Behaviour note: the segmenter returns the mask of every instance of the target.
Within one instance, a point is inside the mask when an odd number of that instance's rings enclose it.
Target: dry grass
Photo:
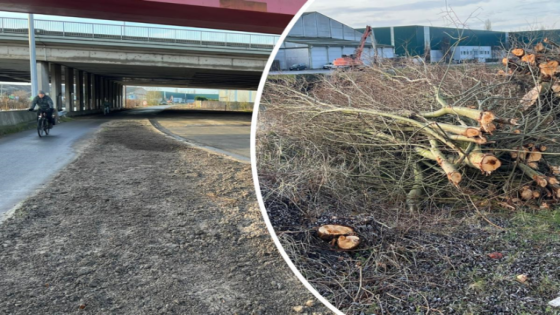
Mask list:
[[[474,314],[485,312],[544,310],[543,301],[560,291],[560,280],[552,280],[548,286],[520,287],[510,279],[519,268],[535,263],[527,255],[526,248],[518,249],[523,240],[519,238],[506,239],[503,233],[526,225],[512,222],[509,212],[497,210],[532,206],[538,213],[539,199],[526,203],[513,201],[522,185],[532,185],[532,181],[515,166],[517,162],[509,157],[509,150],[530,142],[547,146],[546,162],[558,165],[554,152],[560,152],[555,138],[560,138],[560,126],[556,123],[558,98],[543,95],[532,111],[523,111],[518,102],[536,83],[531,76],[496,76],[498,68],[474,64],[447,67],[411,63],[399,68],[386,65],[355,71],[337,71],[330,76],[308,78],[292,76],[270,78],[263,95],[257,135],[257,161],[260,183],[268,213],[289,255],[312,284],[335,305],[349,314]],[[495,154],[502,162],[503,167],[488,176],[469,166],[461,165],[458,169],[463,179],[458,187],[452,185],[436,163],[417,154],[414,147],[429,147],[430,140],[420,129],[404,126],[395,119],[379,116],[380,112],[412,117],[417,113],[440,109],[442,101],[452,106],[489,110],[501,118],[519,118],[520,127],[504,125],[488,137],[493,143],[484,146],[485,152]],[[358,250],[350,252],[335,251],[315,236],[314,229],[324,223],[348,224],[356,228],[364,243]],[[557,265],[553,248],[559,244],[559,239],[532,239],[529,246],[538,246],[534,253],[548,256],[533,277],[545,280]],[[504,251],[510,260],[500,265],[488,260],[485,254],[497,250]],[[418,187],[421,191],[421,202],[410,210],[407,206],[407,195]],[[449,115],[438,121],[457,125],[474,123],[458,116]],[[440,140],[437,147],[448,155],[455,153]],[[554,224],[544,228],[547,233],[558,234],[560,226]],[[524,230],[519,237],[530,237],[534,230]],[[391,137],[390,141],[379,137],[380,132]],[[515,298],[530,298],[516,305]]]
[[[406,203],[408,194],[415,186],[415,169],[421,176],[422,208],[449,206],[453,208],[496,206],[510,198],[514,198],[523,185],[531,184],[532,180],[517,169],[510,157],[510,152],[523,145],[530,143],[547,146],[546,160],[554,165],[560,131],[556,118],[560,110],[550,105],[558,102],[557,98],[541,99],[532,111],[522,111],[518,101],[535,85],[531,78],[515,76],[501,77],[496,75],[497,69],[481,65],[447,67],[411,64],[403,68],[371,68],[361,71],[338,72],[314,83],[292,77],[269,80],[263,98],[265,111],[261,113],[258,134],[259,173],[264,182],[276,195],[298,204],[302,201],[320,200],[338,210],[363,212],[379,202],[399,207]],[[435,161],[420,157],[414,149],[430,149],[429,137],[424,134],[426,127],[412,127],[390,117],[380,117],[379,113],[396,114],[407,117],[440,109],[437,94],[450,106],[491,111],[499,117],[519,119],[521,126],[504,125],[491,135],[486,135],[487,143],[482,147],[483,153],[495,154],[504,166],[490,176],[486,176],[477,169],[458,164],[463,179],[458,188],[452,186]],[[473,126],[474,122],[458,115],[448,115],[439,119],[438,123]],[[456,153],[440,140],[437,148],[449,156]],[[467,152],[466,142],[457,145]],[[420,124],[428,120],[421,117],[415,120]],[[471,200],[473,196],[483,200]],[[309,202],[312,207],[318,202]]]

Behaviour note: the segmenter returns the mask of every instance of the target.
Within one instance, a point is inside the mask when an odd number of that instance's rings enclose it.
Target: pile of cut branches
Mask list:
[[[290,77],[269,79],[263,95],[264,111],[258,138],[259,175],[264,188],[295,203],[322,199],[334,207],[347,209],[371,206],[373,200],[394,203],[406,203],[412,210],[429,206],[453,205],[496,206],[511,208],[522,205],[545,209],[560,199],[560,185],[556,176],[560,174],[558,156],[560,133],[560,47],[547,39],[532,50],[512,49],[512,58],[504,58],[505,70],[477,64],[447,66],[409,63],[402,67],[395,68],[388,64],[381,64],[359,71],[338,71],[313,84],[299,78]]]

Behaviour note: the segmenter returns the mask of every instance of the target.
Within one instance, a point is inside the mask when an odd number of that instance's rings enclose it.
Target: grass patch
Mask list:
[[[4,136],[15,133],[23,131],[32,129],[36,126],[35,121],[30,121],[32,122],[27,122],[18,124],[11,126],[4,126],[0,127],[0,136]]]
[[[29,130],[36,128],[36,124],[35,120],[27,122],[26,122],[11,126],[6,126],[0,127],[0,137],[24,131]],[[74,120],[75,119],[68,117],[64,116],[59,118],[59,122],[63,123],[64,122],[69,122]]]
[[[513,239],[521,237],[542,243],[556,242],[560,241],[560,209],[556,209],[552,211],[540,211],[532,212],[520,211],[515,213],[511,221],[512,225],[512,228],[508,229],[508,235],[503,238],[506,239]]]

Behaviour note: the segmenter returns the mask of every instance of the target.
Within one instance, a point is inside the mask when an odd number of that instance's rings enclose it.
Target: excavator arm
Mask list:
[[[355,56],[356,59],[361,59],[361,56],[366,43],[367,39],[371,34],[372,30],[372,28],[368,25],[365,30],[361,38],[360,46],[356,49]]]
[[[372,28],[369,26],[367,26],[361,38],[360,45],[355,51],[353,55],[349,56],[343,56],[334,60],[333,63],[335,67],[344,67],[342,68],[351,67],[358,67],[363,65],[361,58],[362,53],[366,43],[367,39],[372,33]]]

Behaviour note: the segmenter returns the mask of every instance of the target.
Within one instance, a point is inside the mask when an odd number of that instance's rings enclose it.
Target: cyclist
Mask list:
[[[55,126],[55,120],[53,116],[54,105],[52,99],[47,95],[46,95],[44,91],[40,90],[37,96],[33,100],[29,109],[29,111],[33,111],[36,105],[39,107],[38,116],[42,113],[46,113],[46,116],[50,124],[51,129],[54,124]]]
[[[109,113],[111,105],[111,103],[106,97],[104,100],[103,106],[104,104],[104,115],[110,114]]]

